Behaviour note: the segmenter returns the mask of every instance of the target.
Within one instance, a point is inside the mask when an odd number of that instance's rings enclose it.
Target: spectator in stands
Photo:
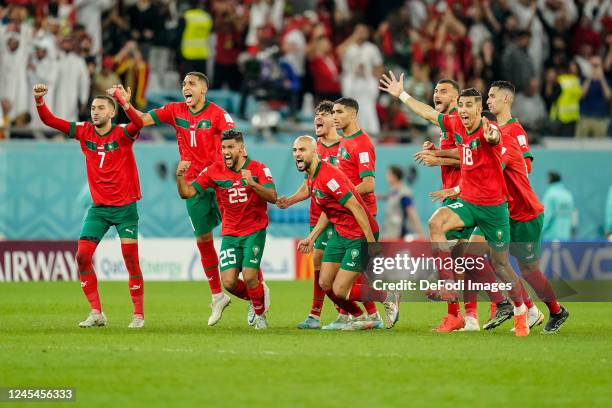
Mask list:
[[[550,117],[552,121],[553,131],[555,135],[564,136],[574,136],[576,125],[580,118],[580,102],[582,94],[582,89],[578,75],[578,69],[576,63],[572,62],[563,65],[557,79],[557,83],[555,87],[554,95],[558,95],[551,108]]]
[[[91,49],[91,55],[97,55],[101,51],[102,27],[102,13],[113,6],[113,0],[74,0],[73,4],[76,11],[76,20],[86,29],[92,40]]]
[[[58,73],[55,94],[55,112],[58,116],[63,118],[68,121],[74,122],[78,121],[79,112],[88,103],[90,91],[90,76],[84,59],[74,52],[74,41],[72,37],[68,36],[60,39],[60,50],[57,62],[57,69]]]
[[[117,53],[129,39],[129,22],[122,14],[120,7],[112,7],[106,15],[102,23],[103,33],[103,55],[113,55]],[[75,31],[73,28],[73,35],[75,35]]]
[[[144,58],[147,61],[149,52],[155,38],[159,36],[163,28],[163,21],[161,17],[160,8],[152,3],[150,0],[136,0],[138,1],[127,9],[127,14],[129,18],[130,32],[131,39],[137,41]]]
[[[561,177],[559,173],[555,171],[548,172],[549,186],[543,197],[543,201],[545,212],[543,227],[543,240],[568,240],[572,238],[572,231],[574,224],[574,201],[572,193],[563,185]]]
[[[190,0],[188,9],[184,11],[179,23],[179,32],[181,33],[180,52],[180,74],[182,79],[187,72],[195,71],[207,73],[206,62],[209,57],[210,51],[209,40],[213,22],[212,18],[208,12],[199,7],[197,0]]]
[[[114,58],[115,67],[114,70],[121,79],[121,83],[127,88],[129,86],[132,90],[134,105],[136,108],[141,110],[146,107],[146,101],[145,96],[148,78],[148,66],[141,53],[135,41],[128,41],[120,52]]]
[[[364,75],[378,79],[383,74],[383,62],[381,52],[375,44],[369,41],[370,33],[369,27],[363,24],[358,24],[351,35],[337,47],[337,53],[341,60],[342,75],[353,75],[359,69],[363,69]]]
[[[513,115],[518,118],[525,129],[529,132],[533,132],[543,128],[546,123],[548,115],[545,101],[539,93],[539,81],[533,77],[528,83],[524,91],[517,93],[513,105]]]
[[[47,104],[51,110],[56,111],[55,100],[55,94],[57,89],[58,73],[57,50],[55,44],[50,38],[37,39],[33,44],[33,52],[31,53],[27,67],[28,73],[28,82],[30,87],[40,83],[47,84],[48,88],[47,99]],[[35,129],[44,127],[32,98],[30,98],[30,116],[31,120],[30,125]]]
[[[380,124],[376,108],[376,103],[379,92],[379,80],[370,74],[367,67],[362,63],[356,66],[352,66],[352,71],[343,73],[341,83],[343,96],[355,99],[359,103],[358,120],[362,128],[369,134],[376,137],[380,132]]]
[[[335,100],[341,97],[340,74],[340,69],[333,52],[331,41],[326,36],[320,36],[314,42],[309,59],[309,67],[313,81],[313,85],[315,93],[315,104],[322,100]]]
[[[432,98],[433,89],[429,74],[426,66],[417,63],[413,63],[411,69],[411,76],[405,81],[405,88],[408,93],[419,100],[429,102]],[[407,109],[402,103],[402,108],[407,115],[411,125],[419,131],[424,132],[428,126],[428,122],[417,115],[410,109]]]
[[[249,49],[253,47],[257,48],[259,37],[258,30],[264,26],[268,25],[277,33],[281,32],[283,20],[283,12],[285,4],[285,0],[253,0],[249,9],[249,22],[246,40],[246,44]]]
[[[213,10],[215,15],[214,28],[216,35],[216,40],[214,72],[211,88],[221,88],[225,86],[234,91],[240,91],[243,78],[238,66],[238,58],[244,47],[243,37],[245,28],[245,21],[242,15],[238,15],[234,2],[225,0],[216,2]]]
[[[387,180],[390,190],[386,198],[387,202],[382,230],[382,238],[385,240],[403,240],[409,235],[420,237],[424,237],[424,231],[416,209],[414,203],[412,193],[410,189],[403,181],[404,173],[399,166],[391,165],[387,172]]]
[[[103,58],[102,69],[94,75],[93,86],[93,95],[101,95],[105,94],[106,90],[109,89],[115,85],[121,83],[119,76],[113,71],[114,64],[115,65],[113,57],[108,56]]]
[[[610,120],[610,112],[609,103],[612,96],[610,88],[610,83],[604,73],[601,56],[593,56],[590,60],[590,75],[583,79],[582,84],[582,98],[580,102],[580,120],[576,127],[576,137],[581,138],[595,137],[596,138],[602,138],[606,136]]]
[[[502,55],[502,77],[514,84],[517,91],[522,91],[529,80],[535,76],[535,69],[531,58],[528,52],[528,48],[530,41],[530,31],[523,30],[516,34],[511,44],[507,46]]]
[[[4,115],[9,121],[14,122],[17,126],[22,125],[27,122],[25,115],[29,112],[28,81],[25,68],[27,66],[29,57],[30,41],[29,35],[24,31],[20,33],[13,31],[0,32],[0,101]]]

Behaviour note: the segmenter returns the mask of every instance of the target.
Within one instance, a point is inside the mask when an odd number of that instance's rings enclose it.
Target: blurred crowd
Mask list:
[[[612,0],[257,0],[174,1],[170,0],[0,0],[0,96],[4,124],[39,127],[33,111],[29,89],[34,82],[50,84],[49,104],[57,114],[70,120],[85,119],[88,99],[119,80],[132,89],[137,108],[146,108],[146,91],[177,89],[183,73],[193,70],[209,73],[213,88],[224,88],[240,95],[239,115],[245,117],[249,97],[285,112],[289,121],[304,118],[317,100],[351,96],[360,103],[360,123],[364,129],[386,142],[409,141],[430,131],[428,124],[409,112],[401,103],[379,94],[378,79],[383,71],[406,72],[406,90],[420,100],[431,101],[434,84],[441,78],[454,78],[464,87],[474,87],[485,93],[492,80],[504,79],[512,81],[518,89],[513,113],[534,136],[538,134],[586,137],[602,137],[609,134],[612,63]]]

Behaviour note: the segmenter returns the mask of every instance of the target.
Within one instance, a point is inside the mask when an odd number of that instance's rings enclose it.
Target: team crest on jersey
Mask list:
[[[476,149],[481,145],[480,143],[480,139],[477,138],[473,140],[469,143],[469,148],[472,150]]]
[[[325,193],[322,191],[315,188],[313,190],[315,197],[316,198],[322,198],[326,197]]]
[[[325,185],[333,192],[337,192],[336,191],[340,186],[337,181],[333,178]]]
[[[339,150],[338,155],[340,159],[340,157],[346,160],[349,160],[350,156],[347,150],[343,147],[342,146]]]

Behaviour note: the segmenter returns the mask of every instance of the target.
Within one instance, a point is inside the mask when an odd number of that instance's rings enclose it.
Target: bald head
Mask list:
[[[302,135],[295,139],[292,150],[297,169],[301,172],[306,171],[310,173],[309,169],[311,169],[313,163],[318,162],[318,158],[316,154],[317,144],[316,140],[312,137],[308,135]]]

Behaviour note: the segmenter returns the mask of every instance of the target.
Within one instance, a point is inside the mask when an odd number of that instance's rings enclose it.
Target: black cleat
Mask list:
[[[569,316],[568,310],[561,306],[561,310],[556,314],[551,314],[549,319],[544,328],[542,332],[544,334],[553,334],[558,332],[561,327],[565,322]]]
[[[504,301],[497,304],[496,312],[492,319],[483,325],[483,329],[488,330],[494,329],[506,321],[513,317],[514,313],[514,307],[508,300],[504,300]]]

